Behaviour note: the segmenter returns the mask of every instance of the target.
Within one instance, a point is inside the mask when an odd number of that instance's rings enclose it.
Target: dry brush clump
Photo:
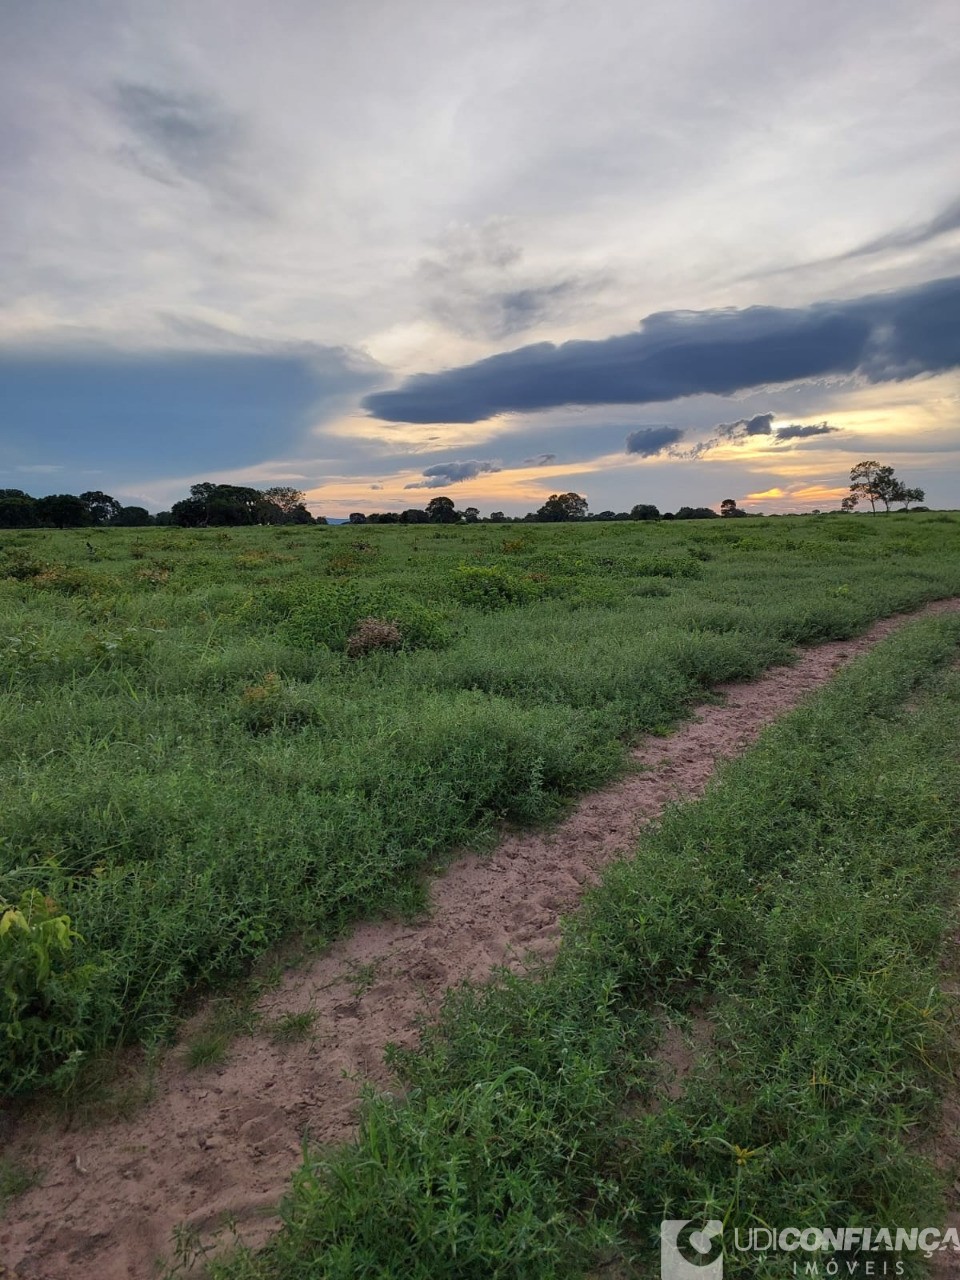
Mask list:
[[[377,650],[395,650],[401,647],[403,640],[401,632],[396,623],[374,617],[365,617],[358,621],[354,630],[347,639],[346,652],[349,657],[357,658]]]

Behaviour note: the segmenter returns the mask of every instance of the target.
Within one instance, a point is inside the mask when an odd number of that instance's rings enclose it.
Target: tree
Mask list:
[[[841,503],[843,510],[852,510],[862,498],[870,502],[872,514],[876,514],[876,504],[881,501],[888,512],[893,502],[903,502],[907,510],[910,502],[922,502],[924,495],[923,490],[908,488],[897,478],[891,466],[881,465],[876,460],[864,460],[854,466],[850,474],[850,496]]]
[[[904,502],[904,509],[909,511],[911,502],[922,504],[925,497],[925,492],[922,488],[916,487],[908,487],[903,490],[902,499]]]
[[[858,504],[859,500],[859,495],[851,493],[844,497],[841,501],[841,511],[847,513],[853,512]]]
[[[313,522],[313,518],[305,504],[305,493],[291,486],[273,486],[263,491],[263,500],[276,509],[279,514],[279,519],[270,519],[268,523],[291,524],[305,524]]]
[[[207,523],[207,504],[203,499],[195,497],[182,499],[173,504],[170,511],[170,518],[172,523],[183,527],[199,527]]]
[[[367,520],[366,514],[359,512],[354,512],[349,514],[348,521],[351,524],[365,524]]]
[[[78,496],[86,511],[88,524],[103,525],[108,523],[114,519],[121,509],[121,503],[111,496],[101,491],[87,491]]]
[[[478,508],[474,507],[467,507],[464,511],[464,519],[466,523],[477,523],[480,519],[480,513]]]
[[[0,527],[13,528],[23,528],[34,527],[38,524],[39,518],[36,499],[19,489],[0,489]]]
[[[400,522],[406,524],[417,524],[426,523],[430,520],[426,511],[422,509],[407,509],[400,514]]]
[[[717,518],[717,514],[712,508],[682,506],[675,514],[674,519],[696,519]]]
[[[456,511],[454,502],[448,496],[439,496],[434,498],[427,504],[426,513],[430,522],[445,524],[460,523],[460,513]]]
[[[660,520],[660,511],[655,505],[649,504],[637,504],[630,510],[629,517],[632,520]]]
[[[745,517],[747,513],[738,507],[735,499],[727,498],[720,503],[720,513],[721,517]]]
[[[876,511],[877,494],[874,485],[874,480],[880,464],[874,460],[864,460],[855,465],[850,471],[850,497],[854,504],[859,504],[861,499],[868,499],[874,515]]]
[[[508,519],[503,511],[492,511],[489,518],[491,523],[505,523]]]
[[[78,496],[70,494],[57,494],[38,499],[37,504],[37,513],[41,522],[52,524],[61,529],[69,527],[81,527],[88,523],[88,512]]]
[[[267,513],[263,511],[264,501],[263,496],[259,490],[244,486],[217,485],[214,492],[208,500],[208,524],[219,526],[248,525],[265,522],[263,518]]]
[[[149,525],[153,522],[149,513],[145,508],[138,506],[123,506],[111,520],[109,524],[119,527],[141,527]]]
[[[884,503],[885,509],[889,511],[891,502],[895,500],[895,493],[903,487],[895,475],[892,466],[883,466],[878,469],[874,479],[874,489],[879,499]]]
[[[259,490],[249,487],[202,482],[191,486],[190,497],[173,505],[172,514],[175,523],[188,527],[247,525],[269,522],[272,511],[279,510],[272,504],[267,505],[263,495]]]
[[[925,496],[925,490],[918,488],[907,488],[901,482],[897,481],[890,494],[890,500],[903,503],[903,510],[910,510],[910,502],[922,503]]]
[[[546,502],[536,513],[536,518],[541,521],[550,522],[563,522],[582,519],[586,516],[588,504],[586,498],[573,492],[556,495],[551,495]]]
[[[882,501],[887,511],[899,483],[891,466],[882,466],[875,460],[864,460],[855,465],[850,471],[850,494],[858,500],[865,499],[870,502],[872,514],[876,514],[876,503]]]
[[[305,498],[305,493],[291,486],[273,486],[263,490],[263,497],[268,501],[274,504],[286,516],[292,514],[296,509],[304,504]]]

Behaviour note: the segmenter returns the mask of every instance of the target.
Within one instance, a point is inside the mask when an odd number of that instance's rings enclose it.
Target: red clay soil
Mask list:
[[[208,1240],[231,1221],[246,1242],[261,1243],[277,1225],[276,1207],[300,1158],[303,1134],[319,1144],[345,1141],[354,1134],[361,1081],[389,1088],[392,1078],[382,1059],[386,1044],[414,1042],[418,1020],[436,1010],[446,989],[467,979],[482,980],[496,965],[519,964],[527,951],[548,955],[556,949],[561,915],[571,912],[600,869],[634,844],[641,826],[656,819],[670,802],[699,795],[721,759],[738,754],[772,722],[906,620],[902,616],[882,621],[861,637],[801,651],[795,665],[771,669],[757,681],[720,687],[724,704],[698,706],[691,720],[668,738],[647,738],[631,754],[641,770],[585,797],[562,823],[546,833],[507,834],[490,857],[464,856],[431,884],[431,916],[414,924],[386,920],[361,925],[309,965],[290,970],[260,1006],[269,1017],[310,1010],[315,1016],[313,1039],[279,1046],[261,1034],[237,1039],[224,1066],[188,1071],[179,1053],[170,1053],[159,1070],[155,1098],[131,1119],[73,1130],[34,1119],[24,1122],[5,1144],[5,1155],[43,1168],[43,1182],[15,1199],[0,1222],[0,1276],[36,1280],[151,1280],[171,1256],[174,1227],[182,1225]],[[960,599],[936,602],[918,614],[960,610]]]

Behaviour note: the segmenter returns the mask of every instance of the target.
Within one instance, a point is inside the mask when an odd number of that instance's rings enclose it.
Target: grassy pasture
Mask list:
[[[549,820],[569,797],[615,773],[631,735],[665,728],[714,682],[753,675],[800,643],[851,635],[874,619],[960,590],[960,517],[931,515],[563,526],[370,527],[0,533],[0,897],[23,914],[2,940],[3,985],[12,990],[0,1013],[0,1093],[23,1093],[44,1084],[67,1089],[88,1053],[117,1043],[164,1038],[189,994],[240,979],[273,945],[300,932],[328,938],[357,916],[417,907],[422,869],[504,821]],[[347,655],[363,618],[381,619],[378,647]]]
[[[743,758],[725,767],[700,801],[674,808],[631,858],[612,865],[568,927],[553,966],[453,993],[419,1049],[394,1053],[407,1096],[368,1098],[358,1142],[307,1156],[284,1207],[285,1227],[264,1251],[211,1264],[217,1280],[546,1280],[659,1276],[658,1236],[661,1218],[724,1223],[725,1276],[928,1275],[923,1253],[737,1253],[732,1232],[757,1227],[942,1227],[944,1179],[921,1154],[937,1130],[939,1090],[954,1081],[955,1002],[941,991],[940,959],[955,922],[960,799],[960,673],[956,671],[960,617],[913,623],[846,670],[810,702],[771,728]],[[670,1092],[657,1052],[666,1026],[690,1027],[694,1018],[712,1027],[680,1088]]]

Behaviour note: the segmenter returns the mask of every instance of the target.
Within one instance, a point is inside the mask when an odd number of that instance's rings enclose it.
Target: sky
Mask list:
[[[592,510],[713,505],[730,496],[748,510],[768,513],[836,508],[860,459],[887,462],[934,507],[960,508],[960,19],[955,0],[597,0],[403,0],[164,0],[0,0],[0,485],[39,494],[97,489],[158,511],[202,481],[300,487],[315,514],[403,510],[446,492],[458,505],[522,515],[558,491],[585,494]]]

